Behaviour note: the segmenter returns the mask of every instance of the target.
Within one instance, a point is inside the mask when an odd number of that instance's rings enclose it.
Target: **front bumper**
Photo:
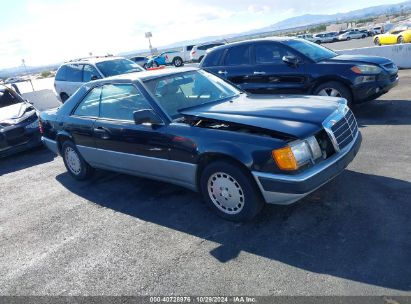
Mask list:
[[[375,99],[386,93],[394,87],[398,85],[399,79],[398,75],[387,76],[385,77],[381,77],[381,79],[372,82],[366,83],[357,84],[352,86],[353,98],[355,103],[363,102]]]
[[[287,205],[295,202],[312,192],[331,180],[342,172],[355,157],[360,148],[362,140],[361,134],[359,131],[357,137],[346,147],[326,160],[316,165],[300,174],[295,175],[275,174],[265,173],[253,171],[252,173],[257,183],[264,198],[267,203],[276,204]]]

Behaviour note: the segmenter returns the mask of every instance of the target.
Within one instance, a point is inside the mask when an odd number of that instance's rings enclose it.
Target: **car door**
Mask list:
[[[253,90],[253,83],[249,81],[254,69],[251,63],[251,44],[242,44],[235,46],[231,47],[226,50],[224,55],[223,64],[217,72],[217,75],[228,80],[240,88],[246,90]]]
[[[278,93],[283,94],[304,93],[306,89],[306,84],[308,80],[308,76],[305,63],[295,54],[290,49],[278,42],[260,42],[254,44],[253,56],[252,60],[254,61],[252,72],[249,80],[252,84],[253,90],[258,93]],[[298,58],[299,63],[294,66],[283,61],[283,56],[288,56]]]
[[[164,168],[168,155],[169,141],[167,136],[163,133],[165,126],[154,127],[144,124],[135,124],[133,116],[135,111],[152,108],[150,103],[135,85],[130,83],[122,84],[105,84],[102,89],[99,117],[96,120],[94,126],[94,136],[97,148],[94,152],[95,156],[95,166],[127,173],[157,177],[162,177],[167,176],[168,172]]]
[[[99,104],[101,92],[101,87],[96,87],[87,93],[83,100],[79,103],[71,114],[67,117],[63,123],[63,129],[71,135],[74,142],[78,148],[86,147],[91,148],[95,148],[94,132],[93,130],[94,122],[97,118],[99,113]],[[86,159],[87,161],[90,159]]]

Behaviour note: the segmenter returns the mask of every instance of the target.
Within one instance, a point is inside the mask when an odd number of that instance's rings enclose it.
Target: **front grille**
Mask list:
[[[350,109],[344,116],[344,117],[334,124],[331,128],[333,134],[336,142],[340,150],[341,150],[354,140],[358,132],[358,126],[355,117]]]

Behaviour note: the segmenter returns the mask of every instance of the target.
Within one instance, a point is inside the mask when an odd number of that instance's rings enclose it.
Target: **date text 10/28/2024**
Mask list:
[[[252,297],[244,296],[233,296],[229,297],[223,296],[200,296],[196,297],[186,296],[160,296],[156,297],[150,297],[150,302],[153,303],[257,303],[256,298]]]

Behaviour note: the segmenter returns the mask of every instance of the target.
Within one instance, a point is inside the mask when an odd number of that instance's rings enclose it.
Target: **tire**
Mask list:
[[[144,63],[143,68],[146,69],[147,69],[147,63]]]
[[[202,55],[199,59],[199,63],[201,63],[202,59],[205,57],[203,56]]]
[[[364,33],[364,35],[362,35],[362,39],[363,39],[367,37]]]
[[[65,165],[67,170],[75,179],[80,180],[85,180],[91,176],[94,170],[90,165],[86,163],[86,162],[78,151],[75,145],[72,141],[68,140],[63,143],[61,153]]]
[[[159,64],[155,61],[153,61],[152,66],[153,67],[159,67]]]
[[[60,96],[62,103],[66,103],[64,102],[70,97],[65,93],[64,92],[60,94]]]
[[[382,46],[381,45],[379,38],[378,37],[374,39],[374,44],[378,46]]]
[[[346,41],[347,39],[347,41],[351,40],[351,37],[347,37]]]
[[[182,58],[178,57],[175,57],[172,62],[172,63],[175,67],[179,67],[183,66],[183,62]]]
[[[399,44],[401,44],[405,43],[403,36],[399,36],[397,40],[398,45]]]
[[[321,44],[321,42],[322,41],[318,40],[314,42],[317,44]]]
[[[345,85],[339,82],[335,81],[331,81],[319,85],[319,86],[315,88],[314,92],[314,95],[324,96],[339,97],[345,98],[347,101],[349,106],[351,106],[353,101],[352,93],[350,91]]]
[[[249,172],[233,162],[225,161],[217,161],[211,163],[205,167],[201,175],[200,182],[200,189],[206,203],[211,209],[221,217],[231,221],[242,222],[252,220],[261,210],[264,205],[262,196],[255,182]]]

